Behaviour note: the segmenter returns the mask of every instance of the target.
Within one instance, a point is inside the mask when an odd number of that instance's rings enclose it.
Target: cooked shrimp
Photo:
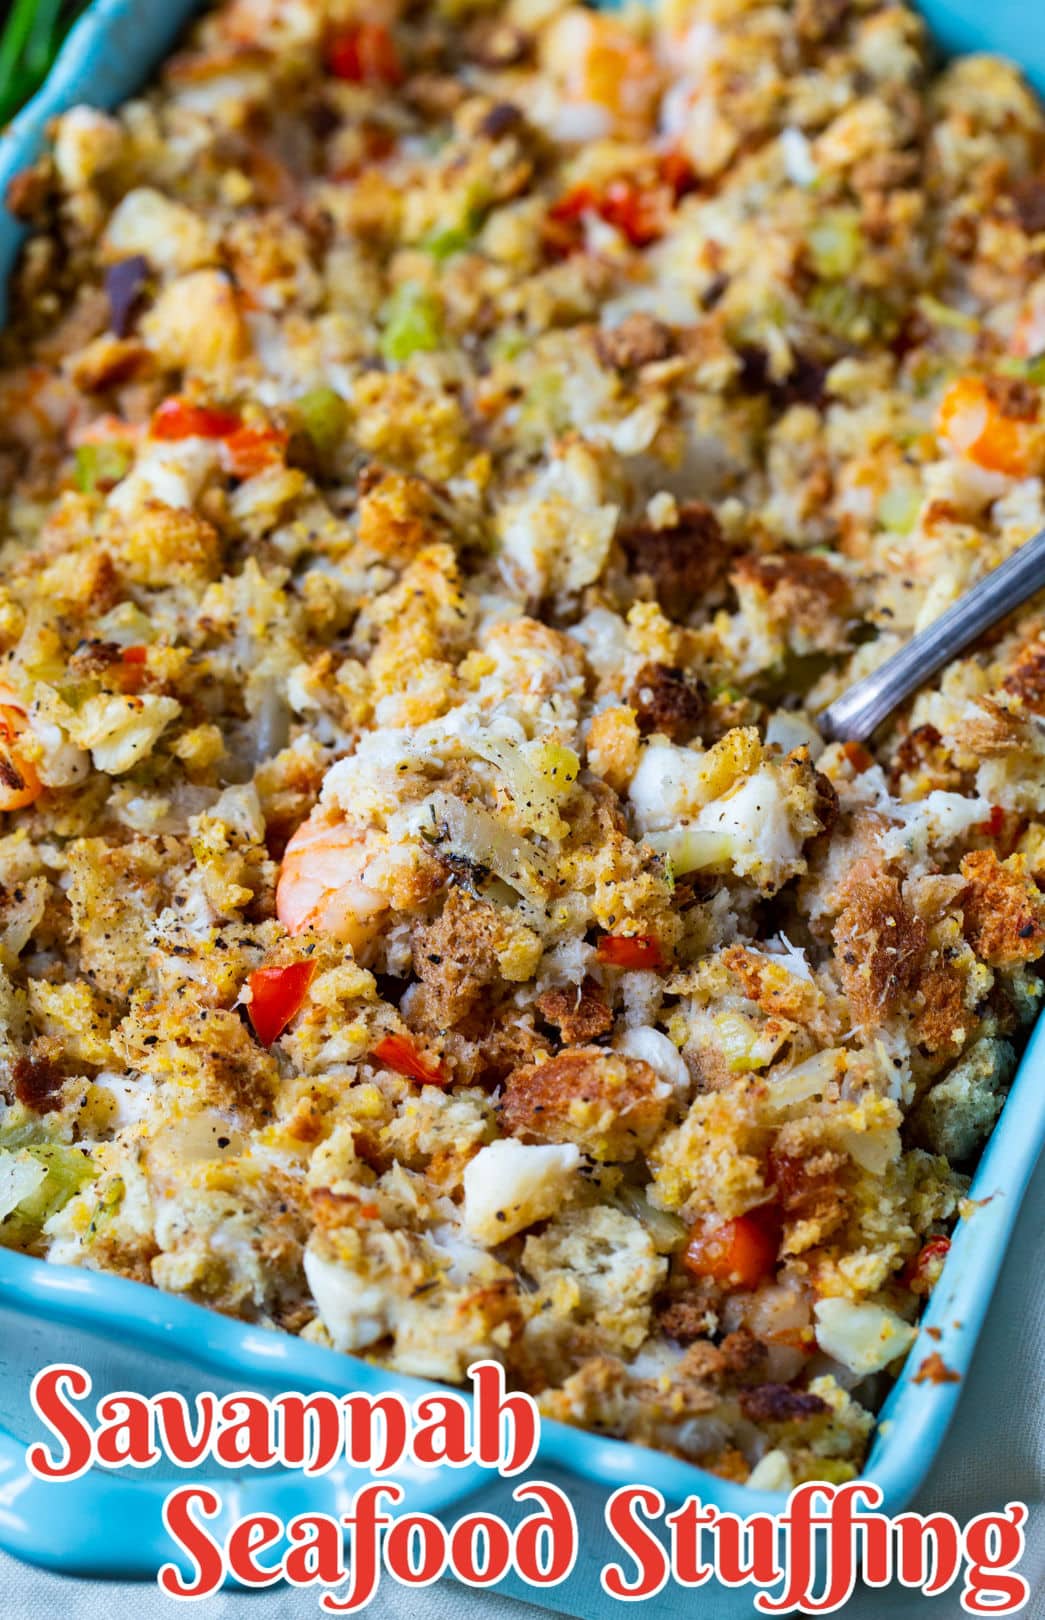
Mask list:
[[[648,132],[662,79],[652,54],[631,30],[609,17],[577,9],[568,11],[550,33],[547,48],[550,67],[561,77],[568,102],[601,109],[617,132],[640,138]]]
[[[10,688],[0,683],[0,812],[16,810],[32,804],[42,792],[42,784],[34,766],[17,746],[17,741],[29,728],[25,708]]]
[[[937,433],[954,451],[985,469],[1012,477],[1025,478],[1037,471],[1042,463],[1042,430],[1037,421],[1020,414],[1008,414],[1003,399],[981,377],[965,376],[957,379],[949,386],[940,403],[936,427]]]
[[[376,937],[382,916],[390,907],[390,896],[366,881],[366,872],[374,854],[368,833],[319,805],[293,835],[286,848],[276,891],[277,917],[293,935],[310,928],[349,944],[356,955]]]

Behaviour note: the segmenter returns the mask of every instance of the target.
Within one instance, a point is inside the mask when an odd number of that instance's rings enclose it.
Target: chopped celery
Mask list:
[[[709,686],[709,696],[712,701],[736,702],[742,699],[744,694],[740,687],[727,680],[713,681]]]
[[[556,371],[548,368],[534,376],[527,389],[522,404],[522,418],[526,426],[537,431],[537,435],[553,435],[565,429],[569,419],[569,410],[564,394],[564,378]]]
[[[556,838],[564,835],[565,827],[558,809],[559,801],[569,792],[579,773],[580,763],[576,754],[570,749],[552,742],[536,743],[529,748],[503,736],[485,733],[473,739],[472,746],[475,752],[498,768],[517,807],[533,830],[545,836]]]
[[[882,527],[894,533],[905,535],[911,532],[916,522],[922,505],[923,497],[920,490],[907,486],[896,486],[886,491],[879,500],[877,511],[878,520]]]
[[[724,1011],[715,1015],[713,1019],[727,1066],[731,1072],[738,1073],[755,1071],[763,1068],[770,1062],[779,1043],[779,1036],[765,1036],[743,1014]]]
[[[928,294],[922,294],[917,301],[918,310],[933,324],[975,334],[980,331],[980,322],[975,318],[942,302]]]
[[[437,305],[431,294],[417,283],[403,282],[392,294],[385,304],[382,312],[381,352],[386,359],[395,362],[404,361],[415,353],[436,350],[441,344],[441,324]]]
[[[45,1178],[33,1194],[19,1205],[15,1213],[31,1223],[41,1224],[65,1205],[97,1173],[89,1157],[76,1147],[53,1143],[30,1145],[25,1151],[45,1169]]]
[[[1045,352],[1024,359],[1010,356],[1000,358],[995,368],[1004,375],[1020,378],[1036,386],[1045,386]]]
[[[818,276],[828,280],[841,279],[851,274],[859,261],[863,243],[859,218],[855,211],[843,208],[829,209],[814,223],[807,235],[807,245],[814,270]]]
[[[474,230],[466,224],[436,228],[428,232],[422,240],[421,245],[432,257],[441,262],[468,248],[474,240]]]
[[[489,357],[494,363],[505,362],[516,358],[526,350],[528,343],[526,334],[517,327],[502,327],[489,343]]]
[[[779,705],[785,697],[795,696],[803,697],[824,674],[834,666],[835,655],[823,652],[800,654],[788,650],[782,660],[764,670],[759,678],[755,693],[761,701]]]
[[[133,453],[129,445],[117,442],[84,444],[76,448],[74,478],[77,489],[87,494],[109,490],[120,482],[129,471],[133,460]]]
[[[97,1173],[89,1158],[77,1148],[57,1143],[27,1142],[15,1151],[0,1151],[0,1224],[8,1223],[6,1231],[20,1243],[66,1204]],[[5,1130],[4,1142],[11,1142]]]
[[[100,1192],[95,1210],[92,1215],[88,1229],[88,1235],[94,1237],[97,1233],[99,1226],[116,1214],[124,1202],[127,1187],[122,1177],[116,1174]]]
[[[79,679],[58,681],[54,683],[55,690],[59,698],[73,711],[78,713],[85,703],[99,694],[102,690],[101,681],[90,677]]]
[[[349,413],[346,403],[336,391],[328,386],[320,386],[306,392],[295,401],[293,408],[297,422],[320,456],[326,457],[333,453],[346,431]]]
[[[492,200],[488,187],[482,179],[475,179],[466,186],[464,195],[454,199],[452,215],[444,224],[433,226],[421,240],[420,246],[440,262],[470,247],[483,224]]]
[[[40,1117],[21,1104],[15,1104],[4,1112],[0,1124],[0,1150],[15,1150],[40,1141],[43,1133]]]
[[[813,288],[809,298],[809,309],[817,321],[833,335],[849,343],[863,343],[874,337],[887,339],[895,329],[895,317],[884,299],[872,290],[838,281],[826,281]]]

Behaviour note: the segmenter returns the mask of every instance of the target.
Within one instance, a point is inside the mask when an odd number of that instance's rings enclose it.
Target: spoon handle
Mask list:
[[[839,741],[866,741],[891,712],[979,636],[1045,586],[1045,530],[1040,531],[877,668],[849,688],[816,718],[824,736]]]

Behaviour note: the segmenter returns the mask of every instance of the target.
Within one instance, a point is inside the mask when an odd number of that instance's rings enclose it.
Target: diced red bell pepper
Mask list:
[[[874,764],[874,757],[866,747],[861,743],[853,741],[848,741],[842,744],[842,752],[854,771],[861,774]]]
[[[224,441],[222,453],[224,463],[228,471],[238,478],[247,479],[282,461],[288,440],[286,431],[273,425],[244,425],[237,427]]]
[[[904,1285],[916,1294],[926,1295],[930,1293],[938,1277],[939,1270],[951,1247],[950,1240],[944,1237],[938,1237],[928,1241],[915,1256],[908,1261],[900,1277]]]
[[[683,1256],[683,1264],[692,1275],[711,1278],[726,1288],[752,1290],[775,1270],[779,1243],[779,1223],[773,1210],[755,1210],[730,1220],[712,1229],[694,1228]]]
[[[623,234],[632,246],[643,247],[658,239],[663,233],[665,212],[670,203],[664,189],[658,186],[642,186],[631,178],[619,177],[609,182],[604,191],[598,192],[588,185],[580,185],[558,199],[548,211],[553,245],[568,253],[581,245],[580,232],[575,228],[585,213],[595,213]]]
[[[336,34],[328,43],[326,58],[329,71],[336,77],[346,82],[361,84],[382,84],[393,88],[403,81],[403,72],[395,42],[388,29],[378,23],[361,23]]]
[[[144,645],[135,645],[123,649],[118,663],[112,670],[113,677],[124,692],[133,695],[139,693],[147,674],[148,647]]]
[[[598,199],[594,189],[588,186],[579,186],[559,197],[548,209],[544,225],[544,239],[547,250],[558,257],[568,257],[583,246],[582,218],[585,213],[595,211]]]
[[[223,439],[236,432],[242,423],[239,416],[230,412],[204,406],[197,406],[175,396],[164,401],[153,415],[150,430],[152,438],[168,441],[176,441],[191,437]]]
[[[664,228],[665,198],[660,188],[639,185],[631,179],[614,179],[608,186],[598,208],[601,217],[621,232],[633,247],[644,247],[661,237]]]
[[[378,1061],[401,1075],[426,1083],[439,1085],[447,1083],[448,1077],[438,1064],[434,1064],[422,1054],[409,1036],[400,1034],[389,1034],[382,1037],[372,1049],[372,1054]]]
[[[270,1046],[282,1033],[304,1004],[315,970],[313,961],[300,961],[280,967],[264,967],[256,970],[248,977],[251,997],[247,1010],[256,1034],[263,1045]]]
[[[661,177],[670,189],[676,201],[696,189],[698,182],[696,173],[690,161],[682,151],[677,148],[672,148],[663,153],[660,162]]]
[[[984,821],[978,825],[977,830],[998,841],[1005,831],[1006,823],[1006,812],[1003,807],[995,805],[991,807],[989,815]]]
[[[549,218],[559,222],[566,222],[578,219],[585,213],[597,209],[599,198],[594,188],[588,185],[579,185],[559,197],[548,210]]]
[[[626,936],[604,935],[598,940],[596,949],[598,960],[606,965],[624,969],[658,970],[664,966],[664,959],[657,939],[650,935],[632,935]]]
[[[0,811],[12,811],[29,806],[39,798],[43,790],[36,768],[17,750],[17,739],[27,730],[28,724],[25,711],[20,704],[0,701]]]

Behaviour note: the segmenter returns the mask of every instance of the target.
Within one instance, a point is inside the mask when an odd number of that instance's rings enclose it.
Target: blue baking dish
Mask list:
[[[0,1249],[0,1546],[23,1559],[69,1573],[112,1578],[151,1578],[173,1551],[159,1509],[176,1476],[170,1465],[132,1475],[94,1470],[76,1482],[45,1485],[25,1469],[24,1447],[41,1432],[28,1404],[29,1381],[41,1365],[58,1359],[79,1362],[93,1375],[93,1400],[119,1388],[229,1391],[248,1387],[272,1395],[281,1389],[396,1390],[411,1398],[431,1386],[291,1337],[255,1328],[122,1278],[52,1265]],[[934,1460],[958,1399],[960,1382],[915,1382],[919,1366],[933,1352],[958,1376],[966,1373],[1020,1202],[1045,1139],[1045,1023],[1039,1021],[975,1178],[970,1201],[906,1367],[887,1400],[864,1477],[883,1488],[885,1511],[896,1512],[909,1502]],[[49,119],[79,100],[110,108],[140,88],[196,8],[197,0],[97,0],[72,33],[48,83],[0,140],[0,190],[39,153]],[[694,1492],[721,1510],[743,1513],[777,1508],[780,1499],[719,1478],[680,1460],[554,1423],[545,1423],[536,1473],[604,1487],[640,1482],[654,1485],[673,1503]],[[947,50],[996,49],[1019,59],[1045,94],[1045,30],[1026,27],[1035,12],[1045,20],[1045,0],[926,0],[923,9],[941,45]],[[346,1494],[363,1480],[338,1470],[312,1481],[279,1471],[221,1475],[226,1521],[247,1512],[344,1511]],[[398,1475],[408,1509],[444,1513],[492,1483],[479,1466],[450,1470],[416,1470]],[[0,288],[9,273],[22,233],[16,222],[0,208]],[[750,1591],[715,1593],[716,1616],[750,1613]],[[554,1588],[544,1600],[562,1601]]]

